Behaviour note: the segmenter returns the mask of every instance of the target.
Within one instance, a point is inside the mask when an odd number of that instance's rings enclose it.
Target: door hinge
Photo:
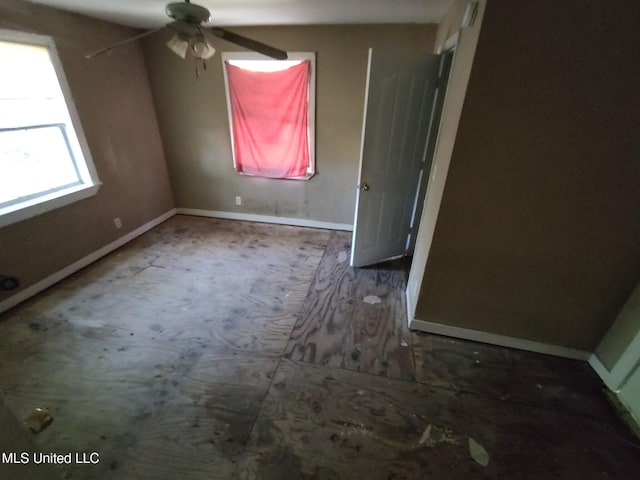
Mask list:
[[[471,27],[474,25],[478,12],[479,6],[479,2],[475,1],[468,4],[464,14],[461,26],[462,28],[466,28]]]

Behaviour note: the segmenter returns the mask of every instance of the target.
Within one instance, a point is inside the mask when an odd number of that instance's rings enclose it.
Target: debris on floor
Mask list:
[[[381,299],[379,296],[373,295],[368,296],[364,297],[363,301],[368,304],[370,304],[372,305],[381,303]]]
[[[484,447],[471,437],[469,437],[469,450],[471,458],[477,463],[484,467],[486,467],[489,463],[490,457],[488,453]]]
[[[401,346],[404,347],[408,347],[408,343],[407,341],[403,339],[402,341],[401,339]]]
[[[43,430],[51,424],[53,420],[53,418],[48,411],[38,408],[36,408],[27,418],[26,423],[30,430],[34,433],[38,433]]]
[[[348,256],[347,252],[343,251],[340,251],[338,255],[338,262],[341,263],[345,262],[347,260]]]
[[[452,444],[460,444],[453,431],[445,427],[440,427],[436,425],[429,424],[423,433],[419,442],[423,446],[431,447],[445,443]]]

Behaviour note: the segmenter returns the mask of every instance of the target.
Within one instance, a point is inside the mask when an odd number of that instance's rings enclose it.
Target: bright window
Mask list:
[[[96,193],[98,186],[98,180],[75,111],[53,41],[50,37],[5,30],[0,30],[0,64],[2,69],[0,76],[0,227],[24,219],[87,197]]]
[[[297,179],[309,179],[315,172],[314,146],[315,88],[315,53],[289,53],[289,60],[272,60],[258,54],[243,52],[224,52],[223,57],[234,167],[241,174],[274,178]]]

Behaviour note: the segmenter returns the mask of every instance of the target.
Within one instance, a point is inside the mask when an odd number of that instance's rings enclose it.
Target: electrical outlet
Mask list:
[[[236,196],[235,198],[235,202],[238,206],[242,204],[242,198],[240,196]]]
[[[113,219],[113,222],[116,229],[120,229],[122,226],[121,218],[117,217]]]

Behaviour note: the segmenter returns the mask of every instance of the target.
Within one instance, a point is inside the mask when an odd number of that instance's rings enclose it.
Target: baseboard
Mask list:
[[[410,329],[414,316],[416,307],[414,295],[411,294],[411,290],[408,285],[405,290],[406,304],[407,321]]]
[[[563,346],[549,344],[520,338],[506,336],[443,324],[416,319],[409,321],[409,328],[416,330],[468,340],[538,353],[546,354],[561,357],[588,361],[592,355],[590,352]]]
[[[180,214],[235,220],[277,224],[324,229],[333,230],[352,231],[354,227],[350,224],[345,224],[297,218],[242,213],[199,209],[181,208],[177,208],[175,213]]]
[[[144,224],[121,237],[75,262],[30,286],[22,290],[8,298],[0,302],[0,313],[9,309],[46,289],[72,274],[87,266],[163,222],[176,214],[175,208]]]
[[[627,416],[626,420],[628,421],[630,427],[640,438],[640,419],[636,415],[634,411],[633,406],[620,392],[613,392],[616,396],[622,407],[626,410]],[[633,425],[630,424],[633,423]]]
[[[590,356],[588,362],[591,367],[597,374],[605,384],[610,390],[615,391],[618,387],[618,385],[614,383],[613,379],[612,379],[610,370],[606,368],[597,355],[595,353]]]

